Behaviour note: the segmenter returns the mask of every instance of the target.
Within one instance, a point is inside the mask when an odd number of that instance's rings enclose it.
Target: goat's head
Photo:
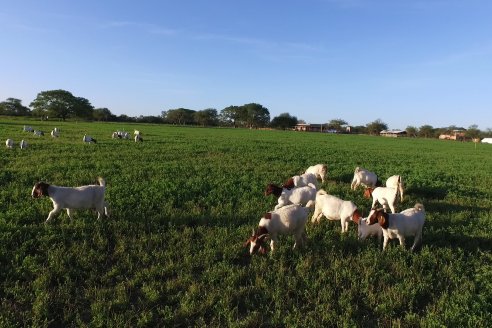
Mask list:
[[[268,233],[267,229],[263,227],[259,227],[255,233],[254,229],[253,228],[252,235],[244,244],[244,247],[250,246],[250,252],[249,250],[250,255],[253,255],[257,250],[260,254],[264,254],[267,253],[267,249],[264,244],[265,239],[268,235]]]
[[[268,184],[265,190],[265,196],[267,196],[271,194],[275,195],[276,197],[280,197],[280,196],[282,192],[282,188],[277,186],[273,184]]]
[[[291,189],[295,187],[294,180],[293,178],[289,178],[283,185],[282,187],[286,189]]]
[[[353,213],[352,216],[352,221],[356,223],[356,225],[357,223],[358,225],[361,220],[362,216],[358,210],[357,208]]]
[[[44,196],[49,196],[48,190],[49,184],[43,182],[39,182],[35,184],[32,190],[32,197],[34,198],[38,198]]]
[[[372,197],[372,193],[374,189],[372,188],[366,188],[364,192],[364,198],[369,199]]]
[[[385,213],[383,209],[373,209],[367,219],[367,223],[370,225],[375,224],[377,221],[383,229],[387,229],[389,225],[389,214]]]

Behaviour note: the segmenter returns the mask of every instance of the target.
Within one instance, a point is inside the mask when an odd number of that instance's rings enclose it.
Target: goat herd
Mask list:
[[[252,236],[245,242],[244,247],[250,246],[249,252],[252,256],[256,252],[263,254],[268,251],[264,244],[267,238],[271,239],[270,246],[272,253],[280,235],[293,235],[295,240],[294,248],[304,243],[307,237],[305,228],[310,210],[314,206],[314,213],[311,219],[312,223],[318,223],[323,215],[330,220],[340,220],[342,233],[347,232],[350,220],[358,225],[358,237],[362,240],[371,236],[377,236],[379,241],[384,237],[383,250],[385,249],[390,239],[398,238],[401,246],[405,246],[405,237],[414,237],[414,242],[411,248],[412,252],[421,243],[423,226],[425,221],[425,213],[424,206],[418,203],[412,208],[407,209],[399,213],[395,213],[395,202],[399,196],[402,201],[404,191],[402,177],[396,174],[386,180],[386,187],[376,187],[377,181],[377,175],[367,170],[356,167],[350,189],[355,190],[359,185],[366,186],[364,197],[373,199],[370,213],[367,218],[362,218],[356,206],[352,201],[344,200],[329,194],[323,189],[318,190],[318,178],[324,183],[327,171],[327,166],[323,164],[318,164],[308,168],[304,174],[292,177],[281,186],[270,184],[266,186],[265,195],[267,196],[272,194],[278,198],[278,203],[273,210],[265,214],[260,220],[257,230],[253,230]],[[382,204],[383,208],[376,208],[376,203]],[[392,213],[387,213],[388,206]]]
[[[112,139],[130,139],[131,137],[130,132],[120,131],[116,131],[112,133]],[[29,126],[23,125],[23,132],[31,132],[35,136],[39,137],[44,136],[44,132],[40,130],[36,130]],[[141,132],[135,129],[134,134],[134,138],[133,138],[135,142],[143,142],[143,138]],[[97,143],[97,140],[90,136],[84,134],[83,139],[82,139],[84,143]],[[58,138],[60,135],[60,130],[55,127],[50,134],[52,138]],[[6,147],[11,149],[15,146],[14,140],[10,138],[6,140]],[[19,142],[20,149],[27,149],[28,143],[23,139]]]

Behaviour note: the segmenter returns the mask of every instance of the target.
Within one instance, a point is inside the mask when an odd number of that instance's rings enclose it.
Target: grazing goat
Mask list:
[[[316,175],[312,173],[305,173],[305,174],[294,176],[289,179],[284,183],[283,188],[290,189],[296,187],[300,187],[307,186],[311,183],[312,184],[317,188],[318,188],[318,183]]]
[[[34,130],[33,133],[35,136],[44,136],[44,132],[39,130]]]
[[[315,203],[311,201],[304,207],[297,205],[289,205],[267,213],[261,218],[256,233],[253,228],[252,236],[245,242],[244,247],[250,246],[250,255],[254,254],[257,251],[262,254],[268,252],[263,244],[266,238],[270,237],[271,240],[270,245],[272,253],[275,251],[275,245],[278,241],[278,235],[293,235],[295,239],[294,248],[303,244],[307,238],[305,230],[305,226],[308,219],[309,209]]]
[[[35,184],[32,190],[32,198],[38,198],[44,196],[48,197],[53,201],[54,209],[50,212],[46,221],[47,222],[63,209],[66,209],[68,217],[72,220],[71,211],[74,209],[95,209],[98,213],[98,219],[103,215],[109,216],[108,204],[104,201],[105,187],[105,181],[102,177],[98,178],[99,185],[89,185],[77,187],[63,187],[51,185],[43,182],[39,182]]]
[[[306,169],[305,174],[310,173],[315,174],[317,178],[321,179],[322,183],[326,182],[325,181],[326,176],[327,172],[327,165],[325,164],[316,164],[318,165],[311,166]]]
[[[297,188],[287,189],[277,186],[273,184],[268,184],[265,192],[265,196],[272,194],[278,198],[278,203],[274,209],[276,210],[284,206],[291,204],[299,204],[303,205],[307,204],[311,200],[315,201],[316,195],[316,186],[312,184],[307,185],[309,186],[301,187]]]
[[[30,126],[28,126],[24,125],[23,127],[23,131],[26,132],[32,132],[35,130]]]
[[[11,139],[7,139],[5,145],[6,143],[6,147],[12,149],[14,145],[14,141]]]
[[[356,221],[355,219],[354,222],[356,222],[358,226],[358,239],[362,241],[369,237],[377,237],[379,242],[380,243],[383,237],[383,231],[381,226],[376,224],[370,225],[367,222],[367,218],[361,218]]]
[[[134,142],[143,142],[143,139],[141,135],[139,134],[135,134],[134,140],[136,141]]]
[[[377,176],[376,174],[365,169],[362,169],[358,167],[356,167],[351,185],[351,189],[354,190],[361,184],[366,187],[375,187],[377,182]]]
[[[20,144],[20,148],[22,149],[26,149],[28,145],[26,141],[25,140],[21,140]]]
[[[57,138],[59,137],[59,131],[56,127],[55,129],[51,131],[50,135],[52,136],[50,137]]]
[[[396,213],[395,208],[396,198],[397,200],[398,189],[387,187],[378,187],[374,189],[372,188],[367,188],[364,193],[364,197],[368,199],[372,196],[373,201],[371,207],[372,210],[378,201],[383,207],[386,212],[388,208],[388,205],[392,213]]]
[[[386,187],[397,189],[399,194],[400,194],[400,201],[403,202],[404,187],[402,177],[399,175],[394,175],[390,177],[389,177],[386,182]]]
[[[384,240],[383,245],[383,251],[387,246],[388,240],[398,238],[401,246],[405,247],[405,237],[413,236],[415,240],[410,250],[414,251],[418,244],[420,244],[422,240],[422,231],[425,220],[425,210],[422,204],[417,203],[414,207],[405,210],[399,213],[391,214],[385,213],[382,209],[372,210],[368,218],[368,224],[371,225],[377,223],[382,227]]]
[[[360,214],[355,204],[350,201],[346,201],[334,196],[327,194],[325,190],[321,189],[316,193],[315,210],[311,220],[314,223],[318,223],[323,215],[330,220],[341,220],[341,225],[342,233],[347,232],[350,219],[351,220],[357,223],[360,218]]]
[[[90,136],[88,136],[84,134],[83,138],[83,142],[88,143],[97,143],[96,139],[95,139]]]

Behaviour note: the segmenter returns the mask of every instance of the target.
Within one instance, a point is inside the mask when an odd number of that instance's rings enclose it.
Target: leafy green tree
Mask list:
[[[163,111],[164,116],[163,117],[166,122],[173,124],[183,125],[186,124],[193,124],[194,122],[194,115],[195,111],[193,110],[183,108],[180,108],[176,109],[171,109],[164,112]]]
[[[274,128],[285,129],[293,128],[297,123],[297,117],[293,116],[292,116],[288,113],[282,113],[278,116],[273,118],[271,122],[270,121],[270,126]]]
[[[434,136],[434,131],[435,129],[430,125],[424,125],[419,128],[419,132],[418,133],[419,137],[430,138]]]
[[[84,119],[92,119],[93,117],[94,108],[87,99],[86,99],[82,97],[76,97],[73,101],[72,109],[70,115],[72,117],[73,117]]]
[[[478,125],[475,124],[470,126],[469,127],[466,132],[465,135],[467,138],[474,139],[479,138],[481,134],[481,132],[478,128]]]
[[[407,126],[406,130],[405,130],[408,136],[411,137],[416,137],[418,133],[418,129],[416,127],[412,126]]]
[[[209,109],[201,110],[194,113],[194,121],[198,124],[204,126],[213,126],[217,125],[218,121],[218,113],[216,109],[210,108]]]
[[[34,101],[30,105],[33,109],[33,114],[40,116],[47,116],[60,118],[64,120],[70,117],[85,118],[92,118],[93,111],[93,107],[88,100],[82,97],[76,97],[68,91],[59,89],[57,90],[44,91],[39,93]]]
[[[95,108],[93,112],[93,116],[94,120],[101,121],[107,121],[112,120],[114,115],[111,112],[108,108]]]
[[[341,132],[343,129],[342,125],[346,125],[348,124],[345,120],[341,119],[333,119],[328,122],[327,127],[330,130],[335,130],[339,132]]]
[[[7,98],[5,102],[0,102],[0,115],[19,116],[30,116],[31,114],[31,109],[27,107],[22,105],[22,101],[20,99],[12,98]]]
[[[369,123],[366,125],[367,131],[369,134],[374,135],[379,135],[380,132],[384,130],[387,130],[388,128],[387,124],[382,121],[381,119],[378,119],[374,121]]]
[[[224,124],[225,125],[232,125],[233,127],[237,127],[237,125],[241,123],[242,118],[245,118],[245,110],[243,107],[237,106],[233,106],[231,105],[221,110],[219,117],[220,122]]]
[[[246,125],[250,128],[267,126],[270,122],[270,115],[268,109],[259,104],[255,103],[250,103],[242,106],[245,110],[245,116],[244,121],[245,119]]]

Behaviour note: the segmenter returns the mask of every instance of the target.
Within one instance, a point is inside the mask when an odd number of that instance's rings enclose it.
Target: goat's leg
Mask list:
[[[48,217],[45,222],[46,223],[54,217],[61,209],[59,206],[55,206],[53,210],[49,213]]]
[[[66,210],[67,214],[70,219],[73,219],[71,215],[72,211],[71,213],[71,209],[67,208]]]
[[[419,232],[415,235],[414,242],[411,248],[412,253],[414,251],[416,247],[420,245],[422,240],[422,231]]]

